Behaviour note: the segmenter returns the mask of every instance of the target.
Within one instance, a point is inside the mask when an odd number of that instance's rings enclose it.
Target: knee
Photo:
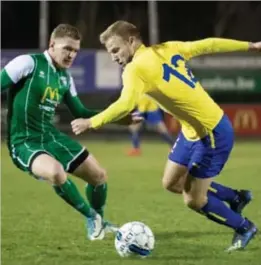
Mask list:
[[[164,125],[160,124],[161,125],[157,126],[157,131],[160,133],[167,133],[168,132],[166,127]]]
[[[164,178],[162,180],[162,184],[163,188],[169,191],[174,193],[181,194],[183,190],[183,187],[177,183],[175,184],[170,181],[168,180],[170,179]]]
[[[184,203],[190,208],[197,211],[199,210],[206,205],[207,201],[207,196],[194,196],[186,194],[184,196]]]
[[[67,177],[67,176],[61,164],[57,163],[55,163],[53,164],[48,166],[49,170],[50,182],[51,180],[52,184],[59,185],[63,184],[66,181]]]
[[[106,183],[108,178],[107,173],[105,169],[101,168],[98,172],[95,178],[94,179],[95,185],[101,185],[105,183]]]
[[[171,185],[170,181],[166,178],[163,177],[162,180],[162,185],[164,189],[169,190],[170,190],[171,186]]]

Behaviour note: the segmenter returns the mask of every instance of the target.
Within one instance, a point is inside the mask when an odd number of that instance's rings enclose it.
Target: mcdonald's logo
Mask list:
[[[238,110],[235,115],[234,120],[234,128],[237,129],[246,129],[257,130],[258,128],[258,118],[256,112],[253,110],[249,110],[249,109],[247,110]]]
[[[45,92],[44,90],[44,94],[41,100],[41,103],[45,103],[43,102],[48,98],[53,101],[56,100],[54,101],[59,102],[59,93],[58,88],[53,89],[52,87],[46,87]]]

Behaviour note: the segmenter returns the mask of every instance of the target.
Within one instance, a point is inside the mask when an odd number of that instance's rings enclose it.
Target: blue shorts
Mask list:
[[[139,111],[139,116],[143,117],[146,123],[154,125],[159,123],[159,122],[163,121],[163,117],[162,112],[160,109],[158,109],[154,111],[140,112]]]
[[[231,123],[226,115],[224,115],[216,127],[212,131],[212,137],[209,135],[197,141],[188,141],[184,136],[182,132],[179,135],[169,155],[169,159],[172,161],[185,166],[188,167],[189,172],[193,177],[200,178],[207,178],[216,176],[220,173],[224,166],[227,161],[233,147],[234,141],[234,132]]]

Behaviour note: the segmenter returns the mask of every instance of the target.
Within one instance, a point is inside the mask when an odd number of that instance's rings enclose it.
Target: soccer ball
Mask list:
[[[115,246],[116,250],[121,257],[135,256],[146,257],[151,254],[151,253],[154,248],[155,238],[151,230],[148,226],[141,222],[133,221],[135,222],[130,222],[123,225],[118,231],[115,238]]]

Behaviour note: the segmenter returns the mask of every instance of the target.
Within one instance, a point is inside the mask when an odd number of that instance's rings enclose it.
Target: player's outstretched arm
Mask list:
[[[86,108],[82,103],[80,99],[77,95],[73,96],[72,97],[71,92],[68,91],[65,96],[64,101],[64,102],[75,119],[76,118],[90,118],[95,115],[102,111],[101,110],[97,110],[91,109]]]
[[[120,98],[106,109],[100,113],[91,118],[86,120],[82,119],[75,120],[71,122],[73,132],[76,134],[79,134],[90,128],[97,129],[103,125],[117,121],[124,117],[134,109],[138,100],[140,96],[144,90],[145,85],[143,81],[136,75],[135,71],[126,67],[123,76],[123,87]]]
[[[90,118],[99,113],[103,111],[102,110],[86,108],[81,101],[77,94],[74,82],[72,76],[70,79],[70,90],[65,94],[64,101],[65,105],[66,105],[73,116],[75,118]],[[119,120],[119,121],[114,122],[121,125],[127,125],[132,124],[133,120],[131,115]]]
[[[102,112],[102,110],[92,109],[86,108],[82,103],[80,99],[77,94],[74,81],[72,77],[70,77],[70,90],[65,94],[64,98],[64,102],[65,104],[68,108],[74,118],[81,118],[78,120],[84,121],[96,115],[97,114]],[[120,119],[121,120],[114,122],[120,125],[128,125],[134,122],[138,122],[130,115]]]
[[[80,134],[86,130],[92,128],[96,129],[108,123],[112,123],[126,116],[135,106],[135,103],[133,106],[128,102],[124,100],[120,97],[120,98],[106,109],[100,113],[89,119],[77,119],[71,122],[73,132],[77,135]]]
[[[22,55],[15,58],[8,63],[1,72],[1,93],[5,91],[12,86],[17,83],[23,78],[24,78],[29,75],[33,71],[34,67],[34,62],[33,58],[29,55]]]
[[[134,65],[127,65],[123,73],[122,80],[123,78],[123,87],[120,98],[116,102],[111,105],[105,110],[99,114],[91,118],[91,127],[95,129],[100,127],[105,124],[114,122],[124,117],[132,111],[135,107],[143,91],[145,91],[145,84],[138,74],[136,69]]]
[[[95,115],[101,111],[99,110],[89,109],[84,106],[81,101],[77,94],[77,93],[74,81],[71,75],[70,78],[70,88],[67,92],[64,97],[64,102],[75,119],[76,118],[89,118]]]
[[[254,43],[229,39],[217,38],[208,38],[203,40],[188,42],[184,42],[178,43],[178,47],[181,54],[183,54],[186,59],[189,59],[193,57],[202,55],[206,54],[217,53],[234,52],[239,51],[260,51],[260,42],[258,43]]]
[[[251,43],[250,41],[249,45],[249,49],[250,51],[254,51],[261,52],[261,41],[259,42]]]

